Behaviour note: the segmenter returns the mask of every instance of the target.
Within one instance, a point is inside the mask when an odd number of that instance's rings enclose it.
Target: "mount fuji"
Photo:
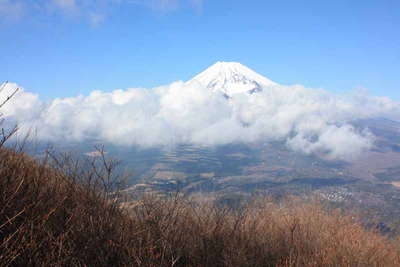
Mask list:
[[[229,97],[235,94],[242,93],[249,93],[251,94],[262,90],[267,87],[277,85],[276,83],[241,64],[236,62],[218,62],[213,65],[190,80],[186,84],[192,84],[197,83],[206,88],[216,92],[221,92]]]

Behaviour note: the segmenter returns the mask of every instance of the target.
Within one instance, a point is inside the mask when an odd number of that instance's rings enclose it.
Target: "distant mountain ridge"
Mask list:
[[[277,85],[276,83],[241,64],[236,62],[218,62],[213,65],[190,80],[186,84],[197,83],[215,92],[221,92],[228,96],[240,93],[252,93],[260,91],[266,87]]]

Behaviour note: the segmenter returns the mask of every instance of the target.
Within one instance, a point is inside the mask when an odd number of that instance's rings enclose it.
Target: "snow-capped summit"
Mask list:
[[[268,86],[276,85],[276,83],[255,72],[242,64],[235,62],[218,62],[213,65],[186,83],[194,83],[196,82],[209,89],[215,91],[220,91],[228,96],[232,96],[234,94],[246,92],[251,93],[259,91]]]

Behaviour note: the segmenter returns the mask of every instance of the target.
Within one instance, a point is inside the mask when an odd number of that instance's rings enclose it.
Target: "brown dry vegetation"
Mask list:
[[[293,200],[278,203],[265,199],[259,199],[238,210],[234,210],[209,204],[190,202],[177,196],[166,199],[147,197],[122,210],[119,203],[112,201],[105,191],[112,180],[110,164],[78,164],[68,158],[52,158],[39,162],[21,153],[1,147],[0,154],[0,266],[192,266],[400,266],[400,252],[392,242],[375,233],[367,231],[348,216],[343,215],[336,211],[327,211],[317,203],[306,203]]]

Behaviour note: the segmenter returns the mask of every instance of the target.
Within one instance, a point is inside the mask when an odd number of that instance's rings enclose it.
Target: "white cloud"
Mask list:
[[[393,118],[400,118],[400,104],[387,98],[379,98],[357,93],[351,98],[334,96],[325,91],[305,88],[301,86],[277,86],[271,87],[257,94],[239,94],[228,100],[223,96],[198,85],[189,85],[182,82],[176,82],[169,85],[151,89],[135,88],[110,92],[93,91],[90,95],[59,99],[55,99],[49,103],[40,102],[37,95],[22,91],[2,110],[9,119],[17,120],[24,131],[36,127],[38,139],[58,141],[83,141],[89,139],[94,139],[119,145],[158,146],[185,143],[205,145],[217,145],[235,142],[285,141],[291,149],[308,153],[316,153],[332,158],[352,159],[373,145],[373,136],[367,131],[358,131],[348,123],[355,119],[382,116],[389,116]],[[17,86],[10,83],[1,95],[2,99]]]

